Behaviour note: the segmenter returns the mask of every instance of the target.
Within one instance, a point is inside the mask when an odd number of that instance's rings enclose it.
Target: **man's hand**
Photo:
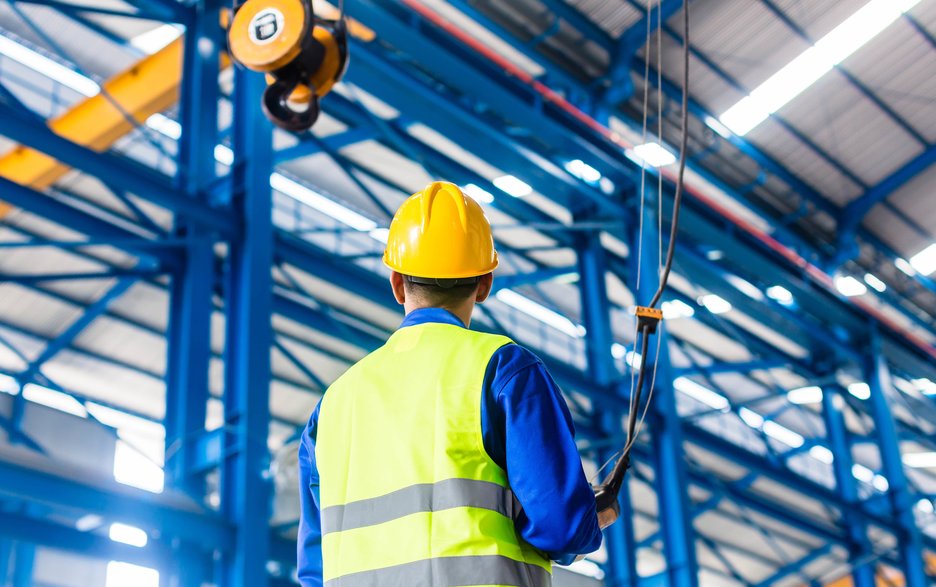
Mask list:
[[[619,518],[619,512],[618,508],[608,508],[598,512],[599,529],[605,529],[614,523]]]

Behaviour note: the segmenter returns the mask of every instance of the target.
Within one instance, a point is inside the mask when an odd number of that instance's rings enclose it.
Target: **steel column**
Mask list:
[[[262,76],[238,68],[235,74],[233,144],[235,156],[233,204],[243,223],[243,238],[231,242],[226,297],[225,395],[224,399],[227,455],[222,468],[222,506],[225,516],[237,527],[234,549],[223,558],[220,587],[263,587],[267,584],[268,522],[271,511],[271,485],[265,473],[269,458],[267,446],[269,417],[270,360],[272,300],[272,195],[269,178],[272,161],[272,130],[260,110],[258,99],[266,88]]]
[[[692,506],[688,493],[688,479],[684,451],[682,424],[677,409],[675,392],[669,357],[668,338],[664,322],[656,335],[659,339],[659,355],[644,357],[649,371],[644,394],[648,395],[651,384],[655,387],[650,408],[652,415],[648,417],[651,432],[656,491],[658,498],[661,530],[667,567],[665,573],[668,587],[697,587],[698,581],[695,540],[691,514]],[[659,195],[655,189],[647,189],[642,235],[635,227],[632,231],[630,263],[632,270],[628,285],[635,293],[637,304],[646,303],[659,283],[658,251],[659,233],[657,226],[657,199]],[[639,264],[641,289],[635,288],[638,271],[637,250],[642,250],[644,258]],[[647,354],[656,355],[652,343]]]
[[[912,500],[903,466],[899,436],[887,397],[894,392],[889,369],[881,350],[881,341],[877,326],[872,325],[870,350],[864,366],[866,377],[871,389],[869,401],[884,472],[889,484],[887,497],[898,526],[897,536],[898,550],[907,587],[924,587],[928,584],[925,573],[921,532],[915,521]]]
[[[834,457],[833,466],[837,490],[845,502],[854,505],[859,499],[857,482],[852,472],[853,462],[847,429],[842,408],[845,403],[838,387],[830,386],[824,389],[822,403],[822,412],[826,428],[828,442]],[[855,587],[875,587],[875,566],[865,557],[871,550],[864,522],[847,508],[841,511],[844,525],[850,538],[849,553],[851,560],[860,562],[852,566],[852,575]]]
[[[606,280],[607,262],[598,232],[587,232],[577,240],[577,253],[583,321],[586,331],[586,350],[588,369],[592,378],[600,385],[607,386],[619,377],[611,352],[613,337]],[[619,496],[622,514],[618,522],[605,530],[605,544],[608,554],[606,583],[611,587],[637,587],[639,578],[636,571],[636,548],[629,485],[625,482]],[[620,436],[622,414],[614,409],[608,409],[595,424],[611,437]],[[598,462],[602,463],[615,456],[616,446],[598,452]]]

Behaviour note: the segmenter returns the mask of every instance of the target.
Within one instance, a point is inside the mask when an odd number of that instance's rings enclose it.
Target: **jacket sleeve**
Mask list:
[[[297,560],[298,578],[302,587],[323,587],[322,574],[321,529],[318,495],[319,477],[315,461],[315,436],[320,404],[314,411],[306,428],[303,432],[299,448],[300,514],[297,543]]]
[[[574,430],[571,416],[559,389],[540,360],[529,351],[517,345],[508,345],[496,354],[488,371],[491,376],[491,391],[495,404],[493,417],[487,416],[492,429],[485,436],[485,445],[494,445],[491,457],[504,463],[512,490],[522,506],[522,511],[515,523],[523,538],[561,564],[570,564],[577,555],[591,553],[600,547],[602,537],[598,524],[594,494],[585,476],[574,438]]]

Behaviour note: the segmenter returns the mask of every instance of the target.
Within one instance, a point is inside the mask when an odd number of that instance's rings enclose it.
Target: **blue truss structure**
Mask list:
[[[370,141],[420,164],[428,174],[497,194],[491,207],[549,238],[543,247],[502,247],[508,270],[496,287],[516,289],[568,316],[585,334],[570,337],[499,304],[483,310],[477,321],[486,330],[508,333],[539,351],[567,393],[586,459],[602,463],[621,443],[631,384],[630,370],[614,348],[632,342],[628,309],[608,296],[612,277],[643,296],[657,285],[657,266],[606,242],[608,234],[629,251],[656,251],[658,219],[668,224],[673,186],[667,178],[658,192],[653,168],[643,209],[639,205],[640,167],[606,136],[536,90],[529,81],[543,83],[602,121],[628,96],[646,21],[615,40],[563,0],[543,0],[553,13],[612,56],[605,86],[589,86],[536,51],[537,40],[522,40],[463,0],[450,1],[543,68],[540,77],[527,81],[501,68],[403,3],[391,0],[347,0],[349,14],[374,30],[376,41],[352,40],[353,63],[345,80],[400,114],[387,116],[350,91],[330,94],[323,110],[346,128],[323,139],[308,135],[274,151],[272,129],[258,108],[264,80],[238,69],[232,95],[222,95],[216,76],[222,39],[217,0],[194,5],[166,0],[144,0],[132,16],[182,23],[186,29],[183,87],[176,115],[182,130],[173,159],[145,165],[131,155],[132,142],[155,142],[139,131],[129,146],[100,154],[59,137],[8,91],[0,98],[0,135],[33,147],[102,182],[131,209],[122,215],[57,186],[43,194],[0,178],[2,200],[86,236],[85,242],[52,241],[7,224],[24,239],[1,247],[54,247],[95,260],[105,271],[0,276],[1,280],[85,309],[52,341],[11,323],[3,330],[43,341],[43,350],[22,371],[3,373],[23,385],[34,383],[88,401],[43,370],[44,363],[66,349],[89,355],[75,340],[101,316],[167,339],[166,376],[99,353],[90,358],[166,382],[165,419],[133,414],[166,426],[168,492],[159,496],[113,483],[95,483],[11,461],[0,460],[0,578],[17,587],[31,584],[34,544],[159,568],[165,585],[291,586],[295,546],[285,537],[296,522],[270,526],[272,492],[269,449],[271,354],[275,348],[304,378],[284,380],[311,393],[323,393],[329,379],[289,349],[299,344],[347,365],[354,359],[274,327],[272,317],[284,317],[366,352],[382,344],[389,331],[323,299],[291,273],[296,269],[391,312],[398,312],[377,262],[380,245],[367,234],[390,221],[384,193],[406,193],[408,188],[340,151]],[[805,203],[842,220],[837,249],[817,247],[743,190],[734,188],[694,157],[689,166],[697,175],[776,225],[765,240],[699,198],[686,200],[675,269],[699,288],[724,300],[781,338],[761,335],[697,304],[696,297],[672,286],[663,298],[694,306],[696,321],[753,355],[751,361],[728,363],[667,328],[653,363],[656,385],[630,483],[654,490],[657,516],[636,511],[628,488],[621,497],[624,519],[607,532],[606,585],[693,587],[704,572],[745,585],[766,586],[797,576],[813,581],[802,569],[824,557],[844,552],[856,586],[872,587],[879,564],[900,570],[911,587],[933,584],[923,558],[936,550],[936,535],[923,529],[916,502],[934,497],[902,462],[902,441],[935,450],[929,401],[905,396],[892,384],[892,372],[906,379],[936,378],[936,351],[829,288],[829,275],[850,257],[849,243],[861,238],[892,259],[897,256],[859,226],[864,213],[934,161],[934,146],[841,211],[748,141],[731,135],[726,140],[770,175],[784,179]],[[368,222],[354,230],[270,189],[272,171],[314,188],[290,162],[325,153],[367,197],[362,203],[343,193],[333,196]],[[565,223],[523,199],[506,196],[484,174],[412,132],[428,126],[456,145],[520,179],[569,216]],[[111,305],[139,281],[167,292],[170,318],[166,333],[120,314]],[[147,531],[151,543],[141,550],[62,523],[54,513],[63,509],[124,521]],[[698,531],[697,520],[715,511],[731,522],[755,529],[775,548],[782,565],[722,536]],[[754,378],[753,372],[781,367],[825,388],[822,403],[813,410],[786,402],[783,386]],[[224,427],[205,429],[211,360],[224,361]],[[115,279],[113,287],[90,303],[48,285],[53,280]],[[0,424],[13,442],[40,452],[43,447],[22,430],[23,394]],[[854,475],[853,447],[879,446],[879,465],[862,481]],[[727,372],[770,391],[753,399],[720,387],[716,377]],[[610,192],[567,171],[566,162],[587,161],[615,186]],[[640,576],[636,564],[642,548],[662,551],[667,565],[658,575]],[[739,291],[739,280],[759,290],[778,284],[793,293],[794,306]],[[849,395],[834,375],[844,370],[855,373],[871,387],[867,402]],[[125,13],[37,0],[92,28],[88,15]],[[118,246],[138,259],[130,268],[94,256],[88,245]],[[763,561],[773,573],[754,581],[732,563],[732,552]],[[727,400],[718,406],[680,393],[678,381],[705,386]],[[174,213],[170,231],[149,217],[127,194]],[[571,274],[578,299],[557,304],[548,289]],[[211,316],[216,310],[225,313],[224,352],[213,351]],[[713,473],[705,455],[717,455],[745,473],[735,478]],[[572,251],[575,263],[556,267],[538,260],[536,252]],[[798,442],[780,443],[768,431],[782,421],[789,431],[797,421]],[[911,323],[933,332],[933,320],[895,305]],[[231,128],[218,128],[218,102],[233,108]],[[650,18],[666,20],[681,3],[665,0]],[[220,142],[234,152],[230,165],[219,166],[214,151]],[[782,497],[783,491],[817,505],[822,517]],[[917,286],[935,292],[933,280],[916,275]],[[864,424],[863,434],[847,424],[846,413]],[[694,117],[710,116],[700,104],[689,104]],[[665,82],[661,91],[675,99],[680,90]],[[2,72],[3,86],[18,84],[11,74]],[[653,526],[641,535],[635,529],[637,520]],[[782,544],[807,554],[790,558]],[[816,460],[814,454],[833,454],[831,462]],[[767,402],[771,411],[751,412]]]

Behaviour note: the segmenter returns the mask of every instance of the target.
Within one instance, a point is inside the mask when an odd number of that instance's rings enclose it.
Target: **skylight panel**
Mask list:
[[[719,117],[720,121],[738,136],[743,136],[808,88],[841,62],[884,30],[905,12],[917,4],[921,0],[872,0],[805,51],[765,81]]]
[[[936,271],[936,243],[930,245],[909,259],[909,264],[914,270],[923,275],[929,275]]]
[[[96,82],[72,69],[38,53],[5,36],[0,35],[0,54],[5,56],[87,97],[96,96],[100,91],[100,87]]]

